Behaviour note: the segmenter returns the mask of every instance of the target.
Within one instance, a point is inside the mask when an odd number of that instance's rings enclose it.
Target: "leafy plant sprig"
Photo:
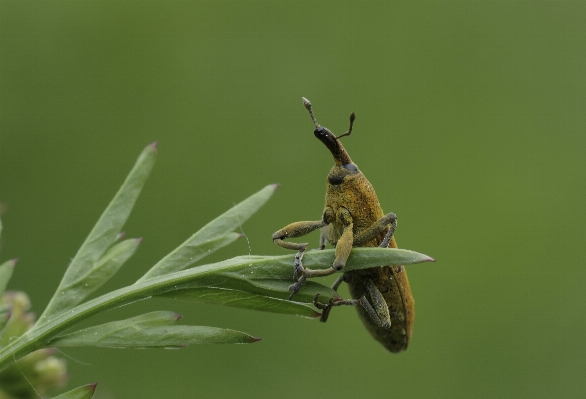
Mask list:
[[[13,339],[6,341],[0,349],[0,371],[8,367],[11,363],[36,350],[53,347],[90,346],[124,348],[181,347],[192,344],[251,343],[261,340],[248,334],[234,330],[203,326],[176,325],[180,316],[172,312],[156,311],[75,331],[71,329],[79,322],[95,314],[138,300],[155,296],[210,303],[277,313],[314,317],[320,315],[312,305],[316,292],[326,301],[336,295],[332,289],[314,281],[308,281],[292,301],[287,300],[292,276],[293,255],[275,256],[240,256],[216,263],[191,267],[196,262],[242,236],[234,231],[268,201],[278,185],[268,185],[209,223],[157,263],[133,284],[86,301],[87,297],[108,281],[135,252],[141,240],[133,238],[120,241],[120,233],[154,164],[157,150],[155,142],[144,149],[125,181],[80,248],[67,269],[55,293],[40,318],[30,329]],[[351,270],[388,265],[405,265],[433,260],[425,255],[404,249],[354,248],[344,270]],[[334,250],[309,251],[304,258],[304,265],[314,269],[324,269],[331,265],[335,256]],[[4,290],[12,273],[15,260],[0,265],[0,295]],[[95,388],[94,384],[68,392],[60,398],[91,397]],[[0,338],[12,323],[9,317],[3,317],[0,308]]]

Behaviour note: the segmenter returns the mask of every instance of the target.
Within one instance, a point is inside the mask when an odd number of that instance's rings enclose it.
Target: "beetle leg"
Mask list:
[[[326,303],[318,302],[319,294],[316,294],[314,298],[314,306],[323,311],[319,321],[326,322],[333,307],[338,306],[347,305],[352,306],[361,305],[376,325],[386,329],[391,328],[391,320],[389,310],[383,296],[370,279],[367,279],[367,287],[373,304],[371,305],[364,295],[359,300],[344,300],[339,297],[332,298]],[[344,274],[333,284],[332,288],[336,291],[339,286],[344,280]]]
[[[339,301],[342,299],[339,297],[330,299],[330,301],[326,304],[318,302],[319,293],[314,298],[314,306],[319,309],[323,311],[320,318],[320,322],[326,322],[328,318],[330,312],[333,306],[340,306],[334,304],[334,299]],[[337,292],[337,290],[341,284],[341,283],[345,281],[345,277],[343,273],[334,283],[331,288]]]
[[[344,226],[344,230],[341,237],[336,244],[336,258],[331,268],[315,270],[306,268],[302,268],[302,277],[288,288],[291,292],[289,299],[291,300],[305,282],[307,278],[327,276],[339,271],[342,269],[349,255],[352,248],[352,244],[353,234],[352,230],[353,226],[352,219],[348,210],[344,208],[339,208],[337,215],[338,218]]]
[[[320,235],[319,245],[319,249],[322,250],[324,250],[326,245],[326,238],[324,234],[322,232]]]
[[[374,306],[373,307],[377,317],[375,318],[369,311],[365,306],[365,308],[373,320],[380,326],[387,329],[391,327],[391,320],[389,311],[388,306],[384,298],[380,292],[371,279],[367,279],[367,288]]]
[[[314,306],[322,311],[323,309],[320,319],[321,322],[326,322],[332,307],[345,305],[354,306],[358,305],[360,302],[360,300],[344,300],[339,297],[332,298],[325,304],[318,301],[319,293],[314,296]]]
[[[391,225],[379,247],[384,248],[388,248],[390,242],[397,226],[397,221],[396,216],[395,218],[391,223]]]
[[[296,282],[290,288],[291,294],[289,299],[298,292],[305,281],[306,277],[302,275],[304,269],[302,264],[302,260],[305,250],[309,244],[307,243],[294,243],[283,240],[293,237],[299,237],[307,234],[328,224],[323,219],[318,221],[306,221],[293,223],[274,233],[272,237],[273,241],[278,245],[284,248],[298,251],[295,257],[293,275],[293,280]],[[301,279],[296,278],[301,274]]]
[[[341,283],[347,281],[345,280],[345,276],[343,273],[334,283],[331,288],[335,291],[337,292],[337,290],[341,284]]]
[[[321,322],[326,322],[329,316],[331,310],[333,306],[337,306],[346,305],[355,306],[359,304],[359,300],[344,300],[340,297],[331,298],[326,304],[318,302],[319,293],[314,296],[314,306],[322,311],[320,319]],[[346,281],[343,273],[333,284],[331,288],[336,292],[341,284],[341,283]]]
[[[305,248],[303,248],[299,250],[295,256],[294,266],[293,275],[293,281],[297,282],[298,278],[297,277],[298,273],[302,273],[303,271],[302,259],[304,254]]]
[[[396,227],[396,222],[397,218],[395,214],[391,212],[391,213],[385,215],[375,222],[367,229],[355,237],[353,242],[353,246],[359,247],[370,241],[378,236],[382,232],[386,229],[389,224],[391,224],[390,230],[394,231]],[[393,233],[391,232],[388,240],[391,238]],[[387,243],[386,247],[388,246],[388,242]],[[385,239],[387,238],[385,235]]]
[[[373,307],[368,301],[364,295],[359,299],[344,300],[339,297],[330,299],[327,303],[322,303],[318,301],[319,293],[314,296],[314,306],[322,311],[320,319],[321,322],[326,322],[333,307],[345,305],[354,306],[360,305],[365,309],[367,313],[376,324],[385,328],[390,328],[390,316],[388,322],[384,319],[380,317],[380,309],[377,307]]]

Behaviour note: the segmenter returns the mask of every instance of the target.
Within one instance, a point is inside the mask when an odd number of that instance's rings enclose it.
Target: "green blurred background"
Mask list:
[[[327,324],[302,318],[158,299],[133,304],[89,320],[88,324],[164,309],[183,313],[185,323],[234,328],[265,339],[255,345],[190,347],[177,351],[67,349],[72,386],[99,381],[97,398],[276,397],[516,398],[555,397],[577,398],[585,395],[586,344],[583,338],[586,325],[586,268],[580,256],[585,237],[586,159],[586,2],[171,2],[37,2],[1,1],[0,6],[0,199],[5,209],[1,259],[20,257],[10,288],[28,291],[38,314],[44,308],[67,265],[146,144],[159,140],[158,163],[125,229],[129,237],[145,237],[137,254],[100,293],[129,284],[207,221],[271,182],[282,184],[271,201],[242,228],[248,237],[213,255],[210,262],[242,254],[287,254],[270,241],[271,233],[293,221],[320,218],[327,172],[333,163],[328,151],[313,137],[313,126],[300,97],[310,98],[319,122],[340,134],[346,130],[350,112],[357,114],[354,135],[343,140],[350,154],[375,187],[384,210],[399,215],[398,245],[434,256],[438,262],[407,267],[417,309],[410,350],[393,356],[371,339],[351,308],[336,309]],[[316,233],[308,239],[317,246]]]

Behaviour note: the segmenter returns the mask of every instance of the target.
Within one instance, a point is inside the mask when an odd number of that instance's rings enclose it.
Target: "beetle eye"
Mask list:
[[[351,163],[350,163],[342,165],[344,168],[351,171],[356,172],[358,171],[358,169],[355,164]]]
[[[329,183],[333,185],[339,185],[343,182],[344,178],[344,176],[336,175],[330,175],[328,178]]]

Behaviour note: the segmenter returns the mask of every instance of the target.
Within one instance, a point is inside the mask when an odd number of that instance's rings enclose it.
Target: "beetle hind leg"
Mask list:
[[[388,330],[391,326],[391,320],[389,310],[384,298],[371,279],[367,279],[367,288],[372,301],[372,305],[363,295],[360,299],[345,300],[338,296],[330,299],[327,303],[318,302],[319,294],[316,294],[314,298],[314,306],[322,311],[320,322],[326,322],[333,307],[345,305],[354,306],[358,305],[362,306],[375,324]],[[331,289],[337,290],[339,286],[344,281],[344,274],[336,280]]]
[[[360,299],[362,305],[375,323],[380,326],[387,329],[391,327],[391,318],[387,304],[381,293],[370,278],[367,281],[367,286],[373,305],[372,307],[370,305],[364,296]]]
[[[320,317],[320,322],[326,322],[329,316],[329,314],[333,306],[338,306],[345,305],[356,306],[355,300],[349,300],[345,301],[339,296],[332,298],[325,304],[318,301],[319,293],[315,295],[313,303],[316,308],[322,310],[322,313]],[[343,273],[334,283],[331,288],[337,292],[337,290],[341,284],[341,283],[345,281]]]

